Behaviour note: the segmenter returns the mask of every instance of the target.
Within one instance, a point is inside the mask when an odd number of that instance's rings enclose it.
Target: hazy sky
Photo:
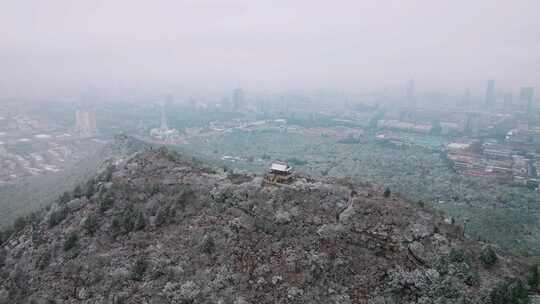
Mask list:
[[[83,87],[178,86],[205,88],[229,88],[240,86],[250,89],[275,90],[293,88],[337,88],[350,90],[403,85],[408,78],[413,77],[419,88],[438,87],[445,88],[471,86],[483,89],[488,78],[496,79],[501,86],[540,85],[540,0],[449,0],[445,1],[429,0],[359,0],[353,1],[279,0],[149,0],[145,1],[129,0],[0,0],[0,93],[7,95],[46,93]]]

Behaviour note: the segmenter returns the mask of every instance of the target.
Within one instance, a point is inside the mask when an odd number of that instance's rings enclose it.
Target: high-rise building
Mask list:
[[[534,105],[533,103],[534,93],[534,88],[532,87],[522,87],[520,91],[520,103],[526,107],[527,113],[532,113]]]
[[[487,84],[486,95],[486,106],[491,107],[495,104],[496,95],[495,94],[495,81],[493,80],[488,80]]]
[[[481,128],[480,116],[476,113],[467,113],[467,116],[465,122],[465,126],[464,131],[469,134],[473,135],[477,135],[479,132]]]
[[[505,108],[507,108],[512,107],[513,101],[513,94],[510,92],[508,92],[504,94],[504,99],[503,104]]]
[[[415,108],[416,106],[415,86],[414,80],[412,79],[411,79],[407,82],[406,95],[406,99],[407,105],[411,108]]]
[[[232,100],[232,106],[234,110],[237,110],[243,107],[245,102],[245,94],[243,89],[242,88],[238,88],[234,90],[233,89]]]

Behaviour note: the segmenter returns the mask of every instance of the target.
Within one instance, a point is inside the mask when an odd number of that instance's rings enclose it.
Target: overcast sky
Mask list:
[[[31,92],[47,94],[55,91],[88,87],[173,86],[226,89],[240,86],[254,90],[277,90],[295,88],[333,88],[351,90],[399,86],[412,76],[420,89],[436,87],[461,89],[467,85],[484,89],[486,80],[493,77],[499,86],[518,88],[522,85],[540,86],[540,0],[449,0],[445,1],[429,0],[359,0],[351,1],[283,0],[149,0],[145,1],[129,0],[0,0],[0,91],[8,96]]]

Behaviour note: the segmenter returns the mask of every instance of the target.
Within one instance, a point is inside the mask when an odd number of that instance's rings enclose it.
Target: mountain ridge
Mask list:
[[[496,248],[464,238],[462,227],[425,206],[407,201],[376,186],[356,183],[350,179],[334,178],[316,179],[298,174],[290,186],[265,185],[261,175],[237,173],[209,167],[193,159],[162,148],[157,149],[146,147],[145,151],[105,162],[96,176],[80,189],[61,199],[39,215],[33,216],[3,243],[0,258],[0,303],[182,303],[489,303],[497,303],[497,290],[513,288],[526,276],[527,263]],[[493,265],[487,265],[482,257],[488,247],[495,256]],[[513,285],[504,285],[507,277]]]

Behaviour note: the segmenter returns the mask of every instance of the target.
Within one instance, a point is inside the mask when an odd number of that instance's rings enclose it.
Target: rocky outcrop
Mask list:
[[[228,174],[220,170],[209,168],[191,159],[162,149],[140,153],[108,165],[88,186],[95,190],[64,204],[56,204],[18,231],[2,244],[3,257],[0,266],[0,303],[153,303],[483,303],[496,283],[506,277],[522,275],[524,265],[512,256],[501,257],[494,268],[484,269],[478,259],[481,245],[463,238],[460,227],[427,209],[393,197],[385,198],[381,189],[352,183],[346,180],[316,180],[300,176],[292,184],[283,187],[263,185],[261,177]]]

